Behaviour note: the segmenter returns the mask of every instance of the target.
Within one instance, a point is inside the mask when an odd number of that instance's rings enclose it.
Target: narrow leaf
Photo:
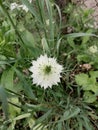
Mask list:
[[[44,52],[48,53],[49,55],[50,51],[50,50],[47,42],[45,38],[42,38],[42,42],[41,40]]]
[[[38,124],[43,122],[44,121],[48,118],[49,118],[50,114],[51,116],[52,109],[51,109],[44,114],[44,115],[37,119],[37,121],[36,121],[34,126],[32,127],[34,127]]]
[[[90,33],[70,33],[72,34],[68,34],[64,37],[80,37],[87,36],[91,36],[98,37],[97,35]]]
[[[0,99],[2,102],[2,108],[5,115],[5,119],[8,119],[9,115],[8,114],[8,105],[7,96],[5,91],[3,87],[0,85]]]

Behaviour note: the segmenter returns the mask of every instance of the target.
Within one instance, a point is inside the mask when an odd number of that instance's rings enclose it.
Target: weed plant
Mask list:
[[[0,130],[66,130],[98,130],[98,67],[98,32],[93,25],[94,21],[90,17],[92,10],[85,10],[70,3],[66,4],[62,9],[52,0],[33,0],[30,4],[29,0],[15,0],[17,1],[9,0],[0,0]],[[32,65],[32,60],[36,60],[39,56],[45,54],[49,57],[56,58],[58,63],[63,66],[63,70],[61,78],[61,82],[57,85],[53,85],[52,88],[49,87],[45,89],[37,85],[32,83],[31,73],[29,69]],[[11,3],[15,2],[21,7],[17,7],[12,10],[10,8]],[[25,5],[28,11],[26,11],[19,5]]]

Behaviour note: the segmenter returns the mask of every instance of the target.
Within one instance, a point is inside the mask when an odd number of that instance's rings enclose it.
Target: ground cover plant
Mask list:
[[[92,18],[90,17],[94,10],[83,10],[82,8],[78,7],[71,2],[65,3],[60,2],[62,1],[46,0],[15,0],[17,1],[9,0],[0,0],[0,130],[68,130],[98,130],[98,42],[98,30],[93,26],[94,22]]]

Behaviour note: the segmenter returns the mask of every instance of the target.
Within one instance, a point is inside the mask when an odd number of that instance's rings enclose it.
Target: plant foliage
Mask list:
[[[60,7],[59,2],[52,0],[32,0],[31,4],[28,0],[4,0],[0,0],[0,130],[54,130],[98,130],[98,64],[98,47],[97,42],[98,36],[98,32],[93,25],[94,21],[90,17],[91,13],[93,13],[93,10],[85,10],[71,3],[67,3],[64,7]],[[61,83],[45,90],[39,86],[32,84],[31,74],[29,70],[32,60],[36,59],[42,54],[46,54],[50,57],[55,57],[57,60],[64,68],[61,79]],[[12,11],[10,7],[13,2],[16,2],[19,7],[15,8]],[[24,10],[23,6],[19,6],[24,4],[28,11]]]

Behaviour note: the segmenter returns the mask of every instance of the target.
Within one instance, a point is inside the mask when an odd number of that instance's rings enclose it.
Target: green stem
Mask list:
[[[8,103],[18,108],[22,108],[22,107],[16,104],[9,101],[8,102]]]
[[[41,19],[41,20],[44,26],[44,20],[40,6],[39,1],[40,0],[36,0],[38,7]],[[44,33],[47,40],[47,35],[45,28],[43,27]],[[47,42],[48,42],[49,41],[47,41]]]
[[[4,12],[8,18],[14,29],[17,35],[21,42],[21,46],[24,48],[24,42],[16,28],[16,27],[13,21],[8,12],[2,3],[1,0],[0,1],[0,5],[2,8]]]

